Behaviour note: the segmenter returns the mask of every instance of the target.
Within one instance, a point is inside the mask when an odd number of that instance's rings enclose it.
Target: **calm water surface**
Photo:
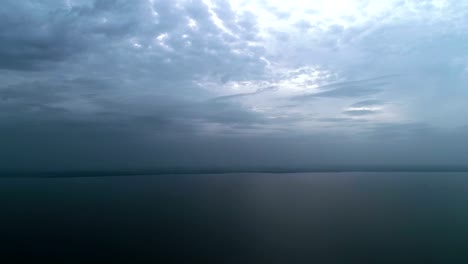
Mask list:
[[[298,174],[239,174],[136,176],[119,177],[14,179],[10,178],[0,179],[0,256],[10,255],[18,259],[28,258],[83,262],[89,260],[132,262],[187,263],[215,261],[219,263],[462,263],[468,263],[468,173],[302,173]]]

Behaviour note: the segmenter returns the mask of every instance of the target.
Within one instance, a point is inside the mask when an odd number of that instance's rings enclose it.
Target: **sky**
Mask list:
[[[251,0],[47,0],[3,0],[0,10],[0,169],[55,170],[74,169],[183,168],[303,167],[343,165],[468,165],[468,33],[468,2],[453,0],[313,0],[309,1]]]

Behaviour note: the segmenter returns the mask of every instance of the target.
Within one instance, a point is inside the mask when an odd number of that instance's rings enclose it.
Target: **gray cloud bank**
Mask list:
[[[5,0],[0,8],[0,169],[110,169],[180,167],[288,167],[342,164],[443,164],[464,165],[468,159],[468,130],[465,125],[467,92],[465,88],[468,65],[463,45],[468,35],[454,28],[447,30],[450,20],[420,22],[398,19],[376,24],[372,21],[351,26],[346,30],[336,26],[321,29],[306,17],[300,21],[270,5],[263,8],[291,26],[281,32],[263,27],[261,16],[252,11],[235,9],[228,1],[100,0],[90,1],[21,1]],[[455,12],[459,7],[453,6],[453,23],[462,26],[467,22]],[[418,6],[424,14],[434,12]]]

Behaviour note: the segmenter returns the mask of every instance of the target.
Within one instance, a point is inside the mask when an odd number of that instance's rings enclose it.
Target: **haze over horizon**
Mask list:
[[[276,167],[287,168],[340,165],[468,165],[468,48],[468,2],[449,0],[316,0],[312,1],[216,0],[74,0],[26,1],[4,0],[0,9],[0,170],[39,170],[183,167],[219,168],[254,167]]]

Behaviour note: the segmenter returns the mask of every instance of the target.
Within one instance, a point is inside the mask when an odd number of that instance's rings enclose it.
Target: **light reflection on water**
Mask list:
[[[359,263],[366,261],[389,263],[412,261],[428,263],[445,263],[466,260],[468,255],[468,179],[466,173],[301,173],[297,174],[238,174],[182,175],[35,179],[0,179],[0,230],[5,244],[2,248],[7,252],[20,252],[20,256],[43,256],[61,258],[98,256],[104,258],[128,259],[133,261],[146,259],[189,262],[210,260],[231,263]]]

